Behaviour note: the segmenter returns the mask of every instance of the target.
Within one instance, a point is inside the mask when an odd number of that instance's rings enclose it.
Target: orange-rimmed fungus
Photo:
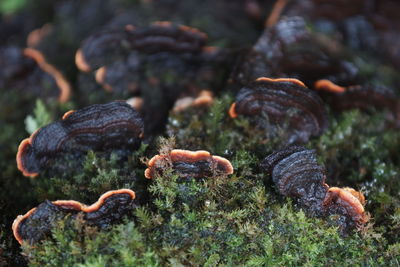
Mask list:
[[[206,34],[194,28],[169,22],[155,22],[147,26],[135,27],[129,24],[123,28],[100,32],[91,36],[84,41],[76,54],[77,67],[83,71],[96,71],[95,79],[106,91],[126,98],[136,96],[142,97],[144,103],[142,112],[145,123],[145,134],[149,136],[160,133],[165,129],[169,112],[174,106],[176,99],[183,95],[192,95],[193,92],[186,92],[196,87],[196,95],[201,90],[197,83],[204,78],[209,84],[215,75],[213,70],[224,62],[223,52],[218,48],[206,46],[207,38]],[[206,101],[205,97],[195,103],[200,105]]]
[[[23,215],[19,215],[14,221],[12,227],[14,236],[19,243],[28,242],[32,244],[36,243],[42,240],[50,234],[52,229],[56,225],[57,221],[64,219],[69,215],[75,217],[82,212],[85,223],[104,229],[115,223],[120,222],[123,216],[127,215],[132,209],[136,207],[135,198],[135,192],[129,189],[120,189],[106,192],[93,204],[89,206],[73,200],[68,200],[46,201],[42,203],[37,207],[33,208]]]
[[[0,88],[9,88],[26,93],[31,96],[46,98],[55,98],[61,103],[67,102],[69,100],[71,93],[71,86],[59,70],[47,62],[43,54],[38,50],[31,48],[20,49],[15,47],[4,47],[0,49]]]
[[[167,168],[172,168],[174,172],[178,173],[179,176],[184,177],[192,177],[196,178],[205,177],[211,177],[215,175],[228,175],[233,173],[233,167],[229,160],[219,156],[212,156],[209,152],[202,150],[196,151],[192,151],[177,149],[175,149],[166,154],[157,155],[150,159],[148,163],[148,167],[145,171],[145,178],[151,179],[162,173]]]
[[[168,22],[155,22],[147,27],[136,28],[131,25],[127,25],[124,29],[109,31],[105,31],[91,36],[83,42],[81,48],[77,51],[75,59],[76,64],[80,70],[87,72],[92,71],[126,57],[132,52],[136,52],[147,54],[151,54],[165,52],[180,54],[201,54],[207,39],[207,35],[194,28],[189,27],[182,25],[178,25]]]
[[[271,176],[274,183],[282,195],[293,198],[309,215],[321,217],[326,217],[332,215],[336,216],[338,224],[342,233],[345,234],[354,229],[361,229],[368,220],[368,216],[364,211],[365,198],[363,194],[351,188],[347,188],[329,187],[325,182],[326,176],[324,167],[319,164],[314,150],[310,150],[300,146],[291,146],[273,153],[265,158],[261,165],[264,170]]]
[[[288,130],[290,133],[289,142],[306,142],[312,136],[319,136],[326,128],[328,124],[327,114],[322,101],[316,93],[309,89],[300,80],[287,78],[273,79],[262,77],[244,87],[238,93],[235,101],[231,106],[229,110],[229,114],[232,118],[236,118],[239,114],[248,117],[256,117],[258,126],[262,127],[266,120],[275,125],[282,126],[288,122]],[[263,119],[263,115],[268,117]]]
[[[32,58],[38,65],[42,70],[51,75],[54,79],[61,92],[60,91],[59,99],[58,99],[60,103],[63,103],[68,101],[70,97],[71,91],[70,85],[61,73],[61,72],[47,62],[41,52],[35,49],[31,48],[28,48],[24,49],[23,54],[27,57]]]
[[[39,129],[28,138],[22,141],[19,147],[16,159],[18,168],[24,175],[33,177],[48,166],[51,160],[66,153],[84,153],[90,150],[99,151],[105,151],[115,149],[134,149],[140,144],[144,129],[142,120],[138,112],[125,102],[120,101],[116,101],[106,104],[98,104],[89,106],[79,110],[67,112],[60,121],[54,122],[46,126]]]
[[[374,108],[380,110],[388,110],[390,114],[389,119],[393,121],[397,127],[400,127],[400,99],[393,91],[385,87],[369,85],[359,85],[343,87],[336,84],[328,80],[320,80],[315,83],[315,89],[320,92],[330,105],[336,110],[340,111],[358,108],[365,111]]]
[[[338,215],[343,217],[345,219],[340,221],[339,226],[351,229],[352,228],[362,228],[365,223],[369,220],[368,216],[365,212],[363,204],[352,192],[345,188],[331,187],[328,191],[323,202],[323,206],[328,214],[329,215]],[[353,189],[351,190],[364,197],[361,193],[356,191]]]
[[[213,92],[209,90],[202,90],[196,97],[188,96],[177,99],[174,105],[173,111],[176,112],[181,112],[185,110],[190,107],[198,107],[209,106],[213,103],[214,99],[213,96]]]

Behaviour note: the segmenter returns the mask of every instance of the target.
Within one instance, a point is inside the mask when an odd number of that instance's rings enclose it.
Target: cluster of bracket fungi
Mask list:
[[[162,132],[167,121],[168,113],[178,98],[190,96],[196,98],[203,91],[195,83],[196,79],[206,80],[214,72],[209,69],[211,62],[218,62],[221,52],[217,47],[206,46],[207,38],[206,34],[194,28],[173,24],[169,22],[155,22],[148,26],[138,28],[132,25],[127,25],[122,29],[106,30],[91,36],[84,41],[81,47],[77,52],[75,59],[77,67],[83,72],[95,72],[95,80],[107,91],[119,94],[126,92],[135,97],[134,106],[143,114],[146,134],[156,134]],[[178,82],[168,84],[160,79],[166,73],[170,73],[171,69],[179,75]],[[146,73],[146,68],[155,64],[159,72],[150,74]],[[209,104],[209,99],[203,97],[201,101],[197,101],[198,105]],[[158,112],[153,112],[156,108]]]
[[[365,82],[353,60],[340,43],[310,29],[310,23],[317,28],[327,24],[342,34],[345,42],[349,42],[349,34],[355,31],[358,35],[354,48],[364,47],[370,37],[362,32],[363,27],[373,28],[377,37],[387,48],[400,43],[400,39],[393,34],[398,32],[376,16],[388,12],[374,0],[377,10],[372,17],[363,1],[348,4],[328,0],[320,6],[317,0],[292,1],[278,0],[267,21],[265,30],[253,47],[236,55],[237,61],[229,77],[228,86],[237,95],[228,112],[231,118],[242,116],[255,123],[256,127],[272,133],[282,127],[287,133],[285,143],[291,145],[266,157],[260,167],[271,177],[280,194],[292,198],[311,216],[334,218],[343,234],[355,229],[361,229],[368,220],[364,207],[365,201],[363,194],[350,188],[329,187],[325,182],[325,169],[317,163],[315,151],[291,144],[307,143],[310,138],[320,136],[328,127],[327,103],[336,111],[358,108],[364,110],[374,109],[387,111],[388,121],[396,127],[400,127],[400,101],[392,90]],[[135,150],[143,138],[162,132],[164,128],[170,111],[179,97],[196,95],[204,89],[195,84],[196,79],[213,80],[210,76],[219,64],[230,62],[227,58],[234,54],[214,47],[206,46],[207,36],[199,30],[166,22],[158,22],[146,27],[136,28],[130,24],[118,30],[108,30],[93,35],[86,39],[76,54],[76,64],[82,72],[93,73],[97,82],[106,90],[114,92],[129,91],[134,96],[139,96],[143,99],[132,105],[120,102],[92,106],[65,114],[62,120],[43,127],[22,142],[17,153],[18,168],[27,176],[34,176],[50,166],[50,159],[70,153],[85,153],[90,150],[105,151],[122,149]],[[47,201],[16,219],[13,226],[14,235],[19,242],[26,241],[32,244],[46,237],[57,220],[68,215],[76,216],[80,211],[89,224],[102,228],[117,221],[134,206],[135,193],[127,188],[105,193],[96,203],[89,207],[74,201]],[[205,151],[190,151],[177,149],[152,157],[143,176],[149,179],[162,175],[165,169],[170,168],[181,177],[212,177],[232,174],[235,170],[228,160]],[[157,78],[160,72],[149,77],[144,68],[149,64],[162,65],[161,72],[169,68],[184,75],[176,83],[166,85]],[[48,66],[32,57],[40,68],[57,80],[60,76]],[[7,77],[1,77],[0,81],[16,82],[13,77],[17,77],[22,70],[16,69]],[[391,48],[387,50],[395,65],[399,64],[400,58]],[[68,90],[60,87],[59,101],[65,101]],[[345,5],[344,13],[333,12],[336,5]],[[14,60],[23,60],[22,55],[29,57],[30,52],[18,53]],[[209,103],[212,95],[205,93],[202,102]],[[356,29],[351,28],[351,20],[359,20]],[[378,21],[384,30],[379,31]]]
[[[89,225],[98,226],[101,230],[115,223],[120,222],[123,217],[136,206],[135,201],[135,192],[129,189],[121,189],[119,190],[109,191],[103,194],[94,204],[87,206],[77,201],[69,200],[46,201],[42,203],[37,207],[30,210],[24,215],[21,215],[16,218],[12,226],[13,232],[15,237],[20,244],[24,241],[28,241],[31,245],[43,239],[50,234],[52,229],[58,221],[68,216],[76,217],[79,213],[83,214],[83,220]]]

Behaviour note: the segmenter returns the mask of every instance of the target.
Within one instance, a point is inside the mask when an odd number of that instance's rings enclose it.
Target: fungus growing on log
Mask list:
[[[50,234],[52,229],[56,225],[57,221],[64,219],[69,215],[75,218],[79,213],[83,213],[83,220],[89,225],[98,227],[102,229],[106,228],[113,224],[117,223],[134,208],[136,207],[135,201],[135,192],[129,189],[121,189],[119,190],[109,191],[103,194],[94,204],[87,206],[79,202],[72,200],[59,200],[51,202],[47,200],[36,207],[30,210],[24,215],[19,215],[14,221],[12,227],[14,236],[19,243],[28,242],[32,245],[42,240]]]
[[[338,85],[328,80],[320,80],[315,83],[314,87],[317,91],[321,91],[322,95],[334,109],[340,111],[358,108],[365,111],[374,108],[378,110],[388,110],[390,113],[389,119],[393,121],[397,127],[400,127],[400,100],[393,91],[387,88],[375,86],[364,86],[360,85],[344,87]]]
[[[309,89],[300,81],[296,79],[272,79],[263,77],[256,80],[240,90],[236,96],[236,100],[231,106],[229,113],[232,118],[236,118],[239,114],[249,117],[256,117],[258,126],[262,128],[268,127],[268,125],[264,126],[267,121],[275,125],[282,126],[288,122],[287,128],[290,133],[288,139],[289,143],[300,142],[307,142],[311,136],[320,136],[327,127],[328,123],[327,115],[322,101],[316,93]],[[268,117],[262,119],[264,115]]]
[[[139,146],[143,133],[143,123],[139,113],[126,103],[124,102],[115,101],[107,104],[100,104],[92,105],[82,109],[71,112],[67,112],[60,121],[54,122],[46,126],[39,129],[28,138],[22,141],[19,147],[16,159],[19,170],[26,176],[35,176],[41,171],[46,168],[52,158],[68,153],[83,153],[90,150],[99,151],[103,151],[125,149],[134,149]]]
[[[46,61],[43,55],[40,51],[31,48],[21,49],[14,47],[6,47],[1,49],[0,50],[0,87],[21,91],[25,94],[32,95],[36,97],[51,98],[56,98],[61,103],[68,101],[71,93],[71,89],[69,84],[60,71]]]
[[[315,151],[299,146],[292,146],[273,153],[265,158],[260,166],[271,176],[274,183],[282,195],[293,198],[309,215],[321,217],[326,217],[332,215],[339,216],[337,222],[342,233],[346,234],[353,229],[360,229],[369,220],[364,210],[365,199],[362,193],[358,192],[351,188],[345,188],[329,187],[325,182],[325,168],[318,164]]]
[[[192,178],[211,177],[217,175],[228,175],[233,173],[233,168],[230,162],[226,158],[211,155],[209,152],[201,150],[197,151],[193,151],[174,149],[169,154],[161,155],[157,155],[150,159],[148,163],[148,167],[145,171],[145,178],[151,179],[155,177],[167,168],[172,168],[180,177],[194,177]]]

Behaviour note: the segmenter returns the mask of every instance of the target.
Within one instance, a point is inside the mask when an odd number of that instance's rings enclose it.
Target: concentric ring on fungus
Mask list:
[[[290,132],[289,142],[307,142],[310,136],[317,136],[321,135],[328,125],[327,114],[323,103],[319,96],[314,92],[306,87],[302,82],[296,79],[285,78],[275,79],[262,77],[242,88],[238,93],[235,101],[231,106],[229,110],[229,114],[232,118],[236,118],[239,114],[249,117],[257,117],[262,118],[263,114],[267,115],[270,122],[276,125],[283,126],[287,121]]]
[[[37,130],[28,138],[23,140],[19,146],[16,158],[18,168],[24,175],[33,177],[37,176],[40,171],[47,167],[49,159],[56,157],[58,154],[74,152],[86,152],[90,150],[99,151],[104,151],[112,149],[135,149],[140,143],[143,136],[143,123],[139,113],[126,103],[122,101],[117,101],[106,104],[100,104],[92,105],[82,109],[74,111],[69,111],[65,113],[62,120],[52,123]]]
[[[106,31],[95,34],[86,39],[76,53],[75,58],[76,65],[81,71],[86,72],[92,71],[105,66],[117,60],[125,57],[131,52],[135,50],[141,53],[150,54],[165,52],[181,54],[201,54],[203,50],[207,53],[207,48],[205,44],[207,40],[207,35],[197,29],[182,25],[178,25],[165,21],[160,22],[155,22],[146,27],[135,27],[131,25],[126,25],[124,29],[118,30]]]
[[[47,201],[42,203],[37,207],[33,208],[23,215],[19,215],[14,221],[12,227],[13,233],[15,238],[21,245],[25,240],[32,244],[41,240],[51,233],[51,229],[54,227],[56,222],[64,218],[69,214],[75,217],[80,211],[84,214],[83,218],[89,225],[93,225],[101,228],[105,228],[114,223],[118,222],[126,214],[136,206],[134,202],[135,198],[135,192],[129,189],[120,189],[106,192],[93,204],[89,206],[73,200],[59,200],[51,202]]]
[[[233,173],[233,167],[229,160],[219,156],[213,156],[208,152],[203,150],[195,151],[191,151],[178,149],[174,149],[169,154],[161,155],[157,155],[150,159],[148,163],[148,167],[145,171],[145,177],[149,179],[156,177],[156,174],[161,174],[166,168],[170,167],[182,177],[193,177],[197,178],[204,177],[211,177],[214,175],[228,175]]]
[[[368,217],[364,209],[365,199],[362,193],[358,192],[351,188],[347,188],[329,187],[325,182],[325,171],[324,167],[318,164],[315,151],[299,146],[291,146],[273,153],[265,158],[261,165],[264,170],[271,175],[273,181],[281,194],[295,199],[301,207],[310,215],[321,217],[336,216],[336,220],[342,233],[345,234],[354,229],[361,229],[368,220]]]

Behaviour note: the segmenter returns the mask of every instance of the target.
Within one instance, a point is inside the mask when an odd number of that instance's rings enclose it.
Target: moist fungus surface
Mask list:
[[[135,193],[129,189],[121,189],[119,190],[109,191],[103,194],[94,204],[87,206],[79,202],[72,200],[45,201],[37,207],[30,210],[24,215],[19,215],[15,220],[12,227],[14,236],[21,245],[25,240],[31,244],[37,243],[42,240],[50,234],[52,229],[58,221],[63,219],[69,216],[76,217],[79,213],[83,213],[83,220],[89,225],[98,227],[101,229],[107,228],[113,224],[120,222],[122,218],[135,208]]]
[[[287,129],[290,133],[288,140],[290,143],[301,142],[307,142],[311,136],[317,136],[321,135],[328,125],[327,115],[322,101],[316,93],[306,87],[301,81],[294,79],[279,79],[260,78],[241,89],[237,94],[235,103],[233,103],[229,111],[230,116],[234,118],[240,115],[244,115],[248,117],[255,117],[259,126],[263,128],[268,127],[267,122],[283,127],[285,123],[288,123]]]
[[[217,156],[212,156],[209,152],[201,150],[197,151],[192,151],[176,149],[167,154],[163,155],[157,155],[150,159],[148,163],[148,167],[145,171],[145,177],[149,179],[155,178],[157,174],[162,174],[162,171],[169,167],[181,177],[192,177],[196,178],[205,177],[212,177],[216,175],[228,175],[233,173],[233,168],[231,164],[227,159]]]
[[[65,153],[83,153],[90,150],[101,151],[132,149],[137,148],[141,141],[143,134],[143,123],[139,114],[130,106],[124,102],[117,101],[106,104],[97,104],[72,112],[67,112],[60,121],[54,122],[44,127],[39,129],[28,138],[22,141],[19,147],[17,155],[17,162],[19,170],[26,176],[35,176],[41,171],[47,167],[51,159],[58,156],[62,156]]]
[[[313,216],[326,217],[331,215],[340,216],[335,221],[339,226],[342,233],[347,235],[352,229],[361,229],[368,220],[363,205],[365,202],[364,196],[360,193],[350,188],[345,188],[329,187],[325,182],[326,177],[324,167],[318,164],[315,151],[298,146],[292,146],[273,153],[265,158],[261,165],[264,170],[270,174],[274,183],[282,195],[290,197],[296,200],[299,205],[309,214]]]

